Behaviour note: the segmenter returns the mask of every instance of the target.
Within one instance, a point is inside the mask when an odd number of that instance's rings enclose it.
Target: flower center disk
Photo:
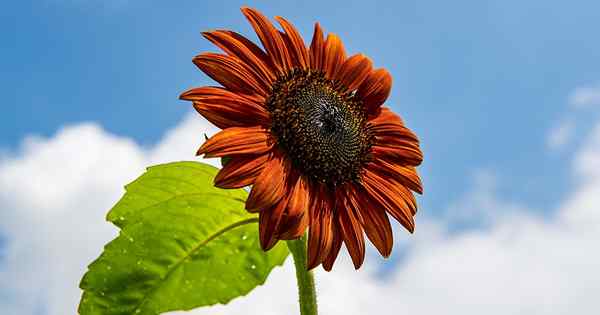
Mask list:
[[[358,180],[363,165],[368,159],[372,137],[366,130],[366,114],[361,102],[351,93],[341,93],[333,82],[325,78],[322,73],[308,72],[300,70],[293,70],[287,75],[278,79],[267,102],[272,120],[271,131],[280,147],[292,161],[294,167],[314,180],[327,183],[334,186],[348,181]]]

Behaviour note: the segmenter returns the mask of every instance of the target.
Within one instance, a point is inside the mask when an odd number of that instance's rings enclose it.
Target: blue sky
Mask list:
[[[325,29],[340,34],[349,52],[365,52],[380,66],[388,68],[394,76],[394,88],[388,104],[401,114],[422,139],[427,159],[422,169],[426,182],[426,195],[422,202],[429,213],[439,211],[442,204],[462,191],[468,183],[471,169],[492,167],[502,172],[502,188],[507,195],[527,199],[541,207],[551,206],[568,184],[555,176],[564,176],[561,156],[548,156],[544,144],[538,141],[565,112],[567,94],[577,86],[598,80],[600,44],[595,38],[600,25],[597,15],[600,5],[593,1],[550,3],[546,1],[441,2],[437,1],[389,1],[365,5],[364,1],[325,2],[321,1],[288,1],[280,3],[252,3],[268,16],[283,15],[295,23],[306,38],[310,38],[314,21],[321,21]],[[216,50],[198,34],[211,28],[230,28],[254,36],[237,8],[247,2],[225,1],[178,1],[177,5],[165,2],[119,1],[45,0],[12,2],[1,14],[2,41],[0,87],[6,109],[0,120],[0,145],[11,150],[28,134],[52,135],[61,125],[83,121],[97,121],[110,132],[131,137],[144,144],[155,143],[166,129],[176,124],[189,108],[189,104],[177,100],[178,94],[190,86],[206,84],[210,81],[192,65],[191,58],[202,51]]]
[[[388,103],[420,137],[426,160],[420,169],[425,185],[425,195],[419,199],[421,217],[446,217],[473,187],[479,185],[482,173],[493,177],[494,190],[504,203],[527,204],[524,211],[549,217],[559,208],[576,183],[571,168],[573,152],[582,146],[586,135],[598,120],[598,112],[590,109],[575,109],[573,97],[578,88],[595,87],[600,81],[600,42],[598,38],[600,1],[555,2],[539,1],[189,1],[81,0],[41,0],[7,2],[0,13],[0,90],[3,112],[0,116],[0,152],[12,159],[24,155],[23,139],[33,134],[49,140],[65,126],[91,122],[101,127],[109,134],[130,139],[144,148],[153,147],[190,112],[189,103],[177,100],[179,93],[193,86],[212,84],[190,61],[195,54],[217,50],[199,35],[201,31],[217,28],[233,29],[256,39],[238,8],[244,4],[256,7],[268,16],[283,15],[296,25],[308,42],[315,21],[319,21],[326,31],[340,34],[348,52],[362,52],[370,56],[377,66],[388,68],[394,78],[393,91]],[[569,139],[557,149],[549,148],[546,140],[554,129],[567,122],[573,125]],[[0,267],[5,254],[1,247],[11,239],[0,228]],[[189,160],[194,158],[195,147],[189,147]],[[68,154],[85,155],[74,148]],[[448,228],[462,230],[463,224]],[[203,135],[197,134],[199,145]]]

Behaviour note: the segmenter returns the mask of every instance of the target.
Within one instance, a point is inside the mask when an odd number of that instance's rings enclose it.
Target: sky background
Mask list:
[[[350,261],[341,258],[331,274],[321,274],[320,287],[324,314],[363,314],[376,309],[384,314],[396,314],[400,308],[424,314],[440,310],[444,313],[561,314],[566,310],[579,314],[592,314],[593,292],[600,293],[599,255],[593,244],[600,236],[600,159],[600,3],[596,1],[280,1],[178,1],[94,0],[13,1],[0,11],[0,89],[3,110],[0,118],[0,312],[8,314],[74,314],[80,293],[76,287],[87,265],[117,231],[102,218],[123,192],[121,187],[139,174],[146,165],[176,160],[192,160],[204,134],[216,131],[190,109],[190,103],[177,100],[179,94],[190,87],[214,84],[190,62],[197,53],[216,50],[199,32],[217,28],[233,29],[257,40],[238,8],[246,4],[257,8],[270,17],[281,15],[292,21],[309,42],[314,22],[319,21],[326,32],[334,32],[341,37],[349,54],[363,52],[372,58],[376,66],[388,68],[395,80],[388,104],[421,139],[425,160],[420,169],[426,192],[419,199],[416,235],[409,236],[397,228],[395,252],[387,262],[370,255],[360,273],[345,269]],[[240,314],[260,304],[266,305],[257,314],[282,314],[294,308],[295,291],[287,266],[274,272],[268,284],[228,307],[209,310],[220,314]],[[358,292],[363,296],[348,303],[346,295]],[[273,300],[266,298],[276,292],[287,296]]]

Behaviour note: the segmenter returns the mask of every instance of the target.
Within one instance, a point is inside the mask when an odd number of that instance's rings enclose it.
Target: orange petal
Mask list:
[[[246,209],[250,211],[258,211],[272,207],[286,195],[286,183],[290,168],[290,161],[277,151],[273,151],[265,164],[264,169],[256,179],[251,191],[246,202]]]
[[[412,190],[420,194],[424,193],[421,180],[414,167],[391,162],[383,159],[379,159],[375,158],[372,163],[367,164],[366,168],[373,169],[376,173],[383,175],[392,177],[400,183]]]
[[[372,63],[370,59],[362,54],[356,54],[345,60],[336,74],[336,79],[341,82],[346,91],[349,92],[356,90],[368,76],[371,71],[372,67]]]
[[[419,141],[416,135],[409,129],[405,127],[401,119],[396,115],[383,106],[379,115],[368,122],[368,129],[374,135],[375,143],[372,149],[373,155],[399,164],[407,164],[413,166],[419,165],[424,158],[419,146]]]
[[[284,197],[278,202],[274,205],[268,208],[261,210],[259,214],[259,236],[261,247],[265,252],[270,249],[278,242],[277,233],[287,202],[287,198]]]
[[[371,152],[375,157],[393,161],[391,162],[405,164],[412,166],[417,166],[421,164],[423,159],[423,155],[422,152],[414,142],[400,141],[395,141],[395,146],[387,146],[380,144],[372,145]]]
[[[310,219],[310,223],[308,243],[308,252],[307,269],[312,269],[321,263],[329,252],[331,248],[333,240],[332,226],[333,222],[333,208],[334,206],[332,198],[324,184],[317,184],[315,187],[315,193],[311,208]]]
[[[393,246],[393,237],[390,223],[384,209],[379,205],[362,189],[357,187],[356,189],[349,189],[348,194],[349,202],[353,205],[358,205],[358,210],[360,214],[361,222],[368,238],[376,247],[382,256],[389,257]]]
[[[369,123],[372,125],[386,124],[399,125],[404,126],[404,123],[401,118],[392,111],[387,107],[385,106],[381,106],[380,110],[378,115],[369,117]]]
[[[203,36],[220,48],[228,54],[237,58],[244,62],[251,68],[256,71],[260,78],[270,85],[275,81],[276,77],[269,58],[266,53],[252,42],[243,36],[235,32],[226,30],[217,30],[210,32],[202,32]]]
[[[323,68],[324,63],[323,58],[324,60],[324,44],[323,33],[320,26],[318,22],[315,23],[314,32],[312,40],[309,51],[310,59],[310,64],[311,68],[317,70],[324,71],[324,66]]]
[[[407,145],[411,147],[418,148],[419,146],[419,141],[412,131],[405,127],[398,127],[392,130],[385,132],[373,132],[376,141],[379,145],[394,146],[398,146],[402,147]],[[374,127],[369,129],[374,130]]]
[[[285,73],[292,68],[290,57],[284,40],[281,36],[279,32],[266,17],[256,10],[248,7],[243,7],[241,10],[248,20],[257,34],[267,53],[275,65],[278,67],[282,74]]]
[[[332,226],[332,234],[333,236],[331,248],[329,252],[324,259],[322,265],[324,270],[328,271],[332,271],[331,270],[341,248],[342,242],[342,238],[340,228],[336,221]]]
[[[216,157],[231,156],[251,154],[261,154],[270,150],[273,145],[269,138],[270,134],[265,128],[258,126],[253,127],[232,127],[221,131],[210,138],[198,150],[197,155],[205,154],[205,157]]]
[[[410,232],[414,232],[414,220],[413,216],[416,211],[416,202],[413,204],[406,201],[404,194],[393,180],[385,180],[370,170],[365,168],[363,176],[363,186],[368,194],[372,197],[375,202],[381,206],[398,221]]]
[[[358,205],[350,203],[346,195],[347,188],[338,188],[336,192],[336,200],[342,200],[341,206],[337,208],[338,221],[340,229],[344,242],[356,269],[360,268],[365,258],[365,248],[363,230],[360,223],[358,213]]]
[[[285,216],[282,224],[280,228],[281,233],[279,236],[280,239],[287,240],[297,239],[298,238],[305,234],[305,232],[309,224],[309,215],[308,210],[296,216]]]
[[[369,131],[376,135],[381,136],[387,136],[385,135],[394,136],[415,142],[419,141],[416,135],[409,129],[405,126],[401,118],[386,107],[382,107],[380,114],[373,118],[368,121],[368,125]]]
[[[194,108],[204,117],[219,128],[224,129],[231,127],[252,126],[260,125],[264,126],[268,126],[270,119],[269,115],[262,105],[237,93],[232,92],[220,87],[202,87],[189,90],[183,93],[180,97],[181,99],[194,101]]]
[[[287,37],[290,41],[291,45],[289,49],[290,55],[293,55],[295,61],[294,66],[303,69],[307,69],[309,66],[309,58],[307,50],[303,39],[295,27],[285,19],[282,17],[276,16],[275,18],[279,23],[284,30]]]
[[[359,87],[356,94],[363,100],[366,109],[369,114],[375,114],[388,97],[390,93],[392,84],[392,76],[384,69],[379,69],[372,71]]]
[[[294,185],[289,196],[289,199],[284,219],[284,223],[282,223],[281,234],[281,239],[294,239],[304,234],[304,232],[308,224],[309,213],[308,212],[310,198],[309,193],[308,182],[304,176],[300,176]]]
[[[249,94],[259,94],[263,96],[267,96],[270,90],[269,85],[261,79],[256,72],[238,58],[222,54],[208,53],[204,53],[197,56],[192,60],[197,67],[213,79],[221,84],[229,90]]]
[[[262,171],[269,155],[263,154],[256,156],[249,156],[235,157],[225,164],[216,176],[214,180],[215,186],[222,188],[241,188],[253,184],[256,178]]]
[[[344,49],[343,44],[340,38],[335,34],[329,33],[324,45],[324,68],[326,75],[329,79],[334,79],[336,73],[341,66],[345,59],[345,53]]]
[[[400,183],[395,181],[394,186],[394,187],[398,192],[405,203],[409,208],[410,211],[413,216],[417,213],[418,206],[417,205],[416,199],[413,193],[406,187]]]

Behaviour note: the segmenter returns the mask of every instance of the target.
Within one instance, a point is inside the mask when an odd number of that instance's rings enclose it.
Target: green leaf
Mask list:
[[[194,162],[178,162],[148,168],[147,172],[126,187],[126,193],[109,213],[107,219],[121,228],[120,235],[106,246],[101,256],[91,264],[80,285],[84,291],[79,308],[79,314],[156,314],[176,310],[189,310],[197,307],[228,302],[232,299],[246,294],[259,285],[264,283],[269,273],[274,267],[283,263],[289,252],[283,243],[265,253],[260,249],[258,237],[257,216],[244,210],[244,204],[247,194],[243,189],[223,190],[213,186],[213,179],[217,171],[214,167]]]
[[[220,160],[221,166],[223,167],[232,159],[229,157],[222,157]]]

